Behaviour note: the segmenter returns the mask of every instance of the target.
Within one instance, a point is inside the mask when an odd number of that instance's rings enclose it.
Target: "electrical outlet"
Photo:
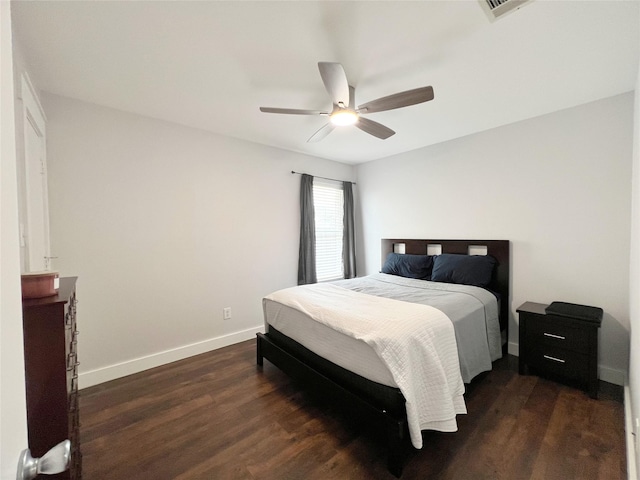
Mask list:
[[[223,309],[223,319],[226,320],[230,320],[231,318],[231,307],[226,307],[224,308]]]

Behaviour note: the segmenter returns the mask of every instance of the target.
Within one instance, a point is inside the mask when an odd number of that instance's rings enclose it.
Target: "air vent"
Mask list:
[[[479,2],[491,22],[492,22],[499,18],[520,8],[524,5],[531,2],[533,0],[479,0]]]

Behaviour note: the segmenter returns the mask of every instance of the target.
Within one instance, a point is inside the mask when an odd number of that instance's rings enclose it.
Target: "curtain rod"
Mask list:
[[[343,182],[342,180],[339,180],[326,177],[319,176],[315,176],[315,177],[332,181]],[[292,169],[291,174],[296,174],[303,175],[303,173],[294,171]],[[356,182],[350,182],[354,185],[356,185]]]

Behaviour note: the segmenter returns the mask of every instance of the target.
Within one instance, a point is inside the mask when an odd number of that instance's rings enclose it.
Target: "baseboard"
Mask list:
[[[627,459],[627,476],[628,480],[638,480],[638,475],[635,451],[635,441],[636,439],[633,433],[633,417],[631,407],[630,389],[628,384],[625,380],[624,391],[624,400],[625,422],[626,457]]]
[[[599,365],[598,370],[598,378],[603,381],[613,384],[623,386],[625,386],[626,372]]]
[[[264,325],[199,342],[127,361],[93,370],[79,374],[79,389],[86,388],[119,378],[173,362],[179,360],[241,342],[255,337],[256,333],[264,331]]]

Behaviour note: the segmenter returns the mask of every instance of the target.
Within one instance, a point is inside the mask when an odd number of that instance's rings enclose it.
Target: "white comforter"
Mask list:
[[[265,297],[300,311],[326,326],[370,345],[389,369],[396,383],[405,397],[409,430],[412,443],[417,449],[422,447],[421,431],[426,429],[451,432],[457,430],[456,415],[466,413],[466,408],[463,397],[464,387],[460,371],[454,328],[448,317],[438,309],[428,306],[374,296],[353,291],[331,284],[314,284],[281,290]]]

